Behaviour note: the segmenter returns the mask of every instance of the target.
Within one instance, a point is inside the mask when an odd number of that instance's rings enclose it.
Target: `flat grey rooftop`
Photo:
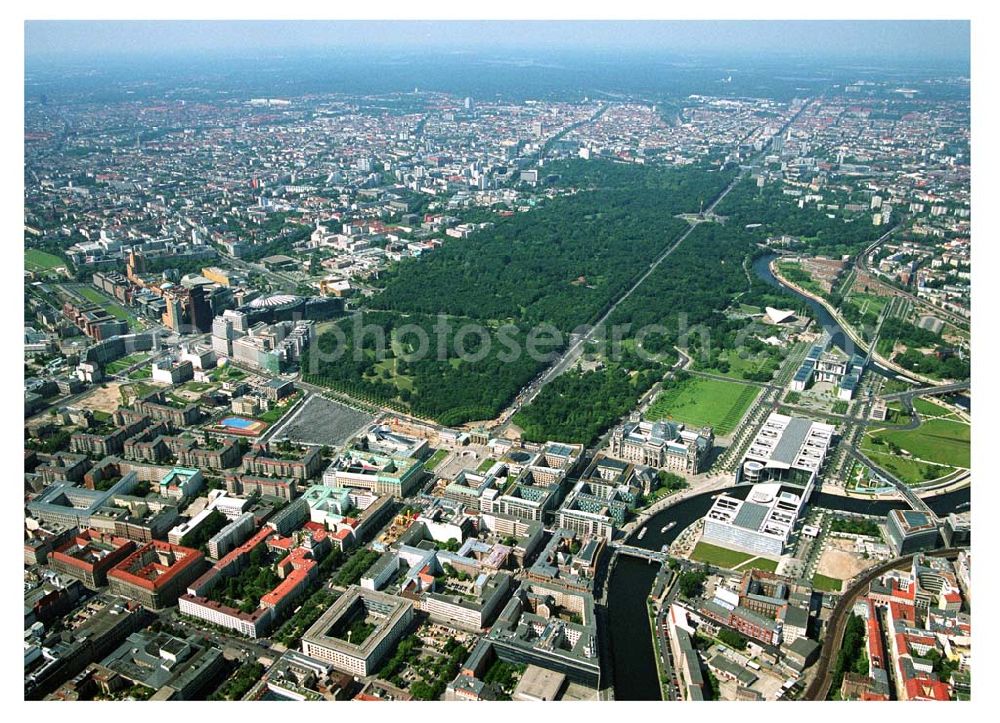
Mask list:
[[[806,419],[795,417],[791,417],[771,455],[770,460],[789,465],[793,464],[812,426],[812,422]]]
[[[770,509],[766,506],[750,502],[744,502],[732,523],[735,526],[755,531],[759,529]]]

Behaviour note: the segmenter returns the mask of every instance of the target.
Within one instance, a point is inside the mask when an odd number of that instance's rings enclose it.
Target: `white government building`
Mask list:
[[[712,544],[770,557],[780,557],[784,552],[792,532],[805,504],[805,496],[782,490],[779,483],[753,485],[745,501],[723,494],[718,497],[704,519],[703,540]]]

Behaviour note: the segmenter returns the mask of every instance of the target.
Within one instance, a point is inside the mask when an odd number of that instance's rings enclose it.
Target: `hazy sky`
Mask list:
[[[775,53],[868,58],[922,58],[968,63],[970,30],[968,21],[597,21],[586,22],[546,21],[447,22],[319,21],[30,21],[25,23],[25,51],[27,56],[127,54],[187,54],[208,51],[277,53],[297,49],[313,51],[323,49],[501,49],[506,48],[630,50],[719,54]]]

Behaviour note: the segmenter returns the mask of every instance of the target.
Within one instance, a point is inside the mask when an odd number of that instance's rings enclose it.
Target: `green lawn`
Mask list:
[[[777,570],[778,562],[767,558],[759,557],[747,561],[736,568],[742,571],[749,569],[756,569],[768,572],[774,572]]]
[[[849,300],[852,302],[865,314],[873,314],[877,317],[881,312],[882,308],[889,302],[890,297],[880,296],[874,294],[858,292],[850,293]]]
[[[646,418],[652,421],[667,419],[682,422],[692,427],[711,426],[717,434],[725,435],[732,431],[760,391],[756,386],[699,377],[689,377],[676,385],[661,392],[647,412]]]
[[[140,381],[136,381],[128,384],[123,384],[119,389],[120,394],[124,397],[128,393],[137,397],[141,397],[162,387],[155,385]]]
[[[951,467],[926,463],[889,453],[885,446],[876,446],[871,444],[871,438],[866,436],[862,444],[862,451],[878,466],[894,475],[907,484],[918,484],[945,476],[955,470]]]
[[[204,392],[214,387],[214,385],[210,383],[193,381],[190,381],[178,387],[181,389],[198,393]]]
[[[285,415],[300,396],[297,391],[295,394],[285,400],[279,405],[257,416],[257,419],[268,424],[273,424],[280,420]]]
[[[424,465],[425,471],[432,472],[441,463],[448,453],[448,449],[437,449],[434,453],[427,461]]]
[[[745,379],[744,372],[754,374],[766,369],[773,375],[780,366],[780,353],[776,352],[773,356],[762,353],[750,355],[746,358],[739,355],[736,350],[726,350],[719,353],[718,360],[725,363],[725,370],[719,368],[719,363],[708,364],[698,363],[693,367],[699,370],[713,373],[739,380]]]
[[[114,361],[108,364],[105,371],[111,374],[116,374],[121,372],[133,365],[143,361],[149,358],[149,354],[141,353],[132,354]]]
[[[751,559],[754,555],[724,548],[700,541],[695,547],[690,556],[691,561],[704,562],[723,568],[731,569]]]
[[[220,382],[229,381],[238,381],[243,379],[247,376],[245,372],[236,367],[228,365],[223,367],[219,367],[212,373],[212,380]]]
[[[888,430],[873,432],[871,436],[894,444],[917,459],[957,467],[968,468],[970,464],[970,426],[961,422],[944,419],[930,419],[922,422],[916,430]],[[878,445],[874,445],[875,450],[888,453],[888,449],[879,450]]]
[[[817,590],[824,591],[837,592],[841,591],[843,582],[842,580],[827,576],[818,573],[813,576],[812,581],[813,587]]]
[[[32,270],[50,270],[59,267],[66,267],[66,262],[54,255],[38,249],[25,249],[25,268]]]
[[[95,289],[87,286],[81,286],[76,289],[77,293],[85,299],[99,305],[103,305],[109,301],[108,297],[104,295]]]
[[[939,418],[955,419],[955,415],[947,409],[927,399],[916,397],[913,400],[914,410],[920,414],[922,418],[941,417]]]
[[[487,472],[493,465],[497,461],[490,457],[486,457],[481,463],[477,469],[477,473],[483,474]]]
[[[117,302],[93,288],[85,286],[80,286],[76,290],[84,299],[98,305],[115,318],[128,322],[131,328],[137,327],[137,320],[130,314]]]
[[[776,264],[779,274],[791,282],[810,292],[822,296],[826,294],[817,281],[813,279],[809,272],[804,269],[800,263],[794,262],[781,261]]]
[[[414,387],[413,376],[398,374],[397,369],[398,356],[381,360],[374,365],[375,374],[365,378],[371,381],[378,379],[389,382],[395,385],[398,390],[406,389],[413,391]],[[383,369],[387,372],[389,376],[383,376]],[[374,359],[374,352],[367,355]],[[397,346],[394,340],[394,349]]]

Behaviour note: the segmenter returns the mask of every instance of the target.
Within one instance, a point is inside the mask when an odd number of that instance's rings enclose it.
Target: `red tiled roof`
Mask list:
[[[294,568],[273,590],[263,596],[260,601],[261,606],[273,607],[277,605],[287,596],[296,592],[304,581],[308,579],[312,570],[316,567],[316,563],[311,560],[305,559]]]
[[[288,550],[293,546],[293,540],[289,537],[274,537],[268,543],[269,547],[277,549]]]
[[[109,571],[108,577],[129,584],[155,591],[163,587],[184,570],[198,563],[204,556],[200,551],[157,540],[153,540],[136,550]],[[153,550],[160,551],[171,551],[175,556],[175,560],[170,565],[164,565],[158,562],[142,563],[146,556]]]
[[[905,685],[908,698],[918,700],[929,700],[946,701],[950,699],[950,686],[942,681],[923,678],[913,678],[906,681]]]

